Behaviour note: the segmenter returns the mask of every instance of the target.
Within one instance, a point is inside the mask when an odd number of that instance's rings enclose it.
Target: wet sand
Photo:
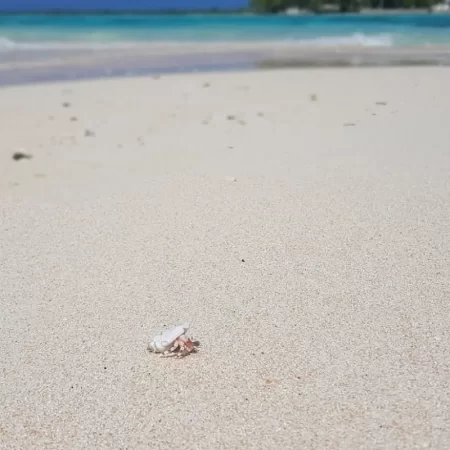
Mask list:
[[[312,68],[316,67],[445,66],[450,66],[450,47],[446,45],[395,47],[337,46],[319,45],[315,46],[284,42],[249,42],[219,43],[183,44],[176,43],[148,44],[124,44],[116,48],[111,48],[100,44],[93,48],[81,47],[69,49],[57,46],[53,49],[40,50],[34,49],[14,49],[1,52],[2,61],[0,65],[0,85],[26,84],[40,82],[69,81],[117,77],[129,77],[181,73],[260,69],[293,67]]]

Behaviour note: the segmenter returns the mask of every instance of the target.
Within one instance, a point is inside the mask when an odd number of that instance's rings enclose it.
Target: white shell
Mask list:
[[[189,328],[189,324],[184,324],[168,329],[164,331],[160,334],[154,337],[148,348],[152,351],[156,353],[162,353],[170,349],[173,345],[174,341],[182,336],[187,332]]]

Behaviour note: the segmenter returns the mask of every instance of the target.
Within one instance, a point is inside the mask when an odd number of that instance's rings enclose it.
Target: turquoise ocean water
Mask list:
[[[277,41],[290,42],[308,45],[325,45],[342,46],[355,45],[371,47],[422,46],[437,44],[450,44],[450,15],[442,14],[389,14],[371,15],[361,14],[356,15],[257,16],[253,15],[10,15],[0,16],[0,51],[53,49],[58,48],[87,48],[99,46],[114,47],[166,42],[257,41]]]

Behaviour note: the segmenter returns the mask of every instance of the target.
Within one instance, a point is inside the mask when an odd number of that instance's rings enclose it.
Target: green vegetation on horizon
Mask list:
[[[417,9],[415,8],[426,9],[431,8],[434,4],[439,3],[439,0],[251,0],[251,5],[253,10],[262,13],[276,13],[291,8],[298,8],[302,10],[307,10],[318,13],[328,11],[353,12],[357,12],[364,8],[381,9]]]

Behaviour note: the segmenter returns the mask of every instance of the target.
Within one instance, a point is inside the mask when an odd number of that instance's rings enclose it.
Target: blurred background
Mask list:
[[[369,65],[445,65],[449,64],[450,32],[449,4],[429,0],[189,0],[1,0],[0,5],[0,83],[16,83],[62,79],[75,79],[105,76],[134,76],[144,74],[206,70],[245,69],[263,67]]]

